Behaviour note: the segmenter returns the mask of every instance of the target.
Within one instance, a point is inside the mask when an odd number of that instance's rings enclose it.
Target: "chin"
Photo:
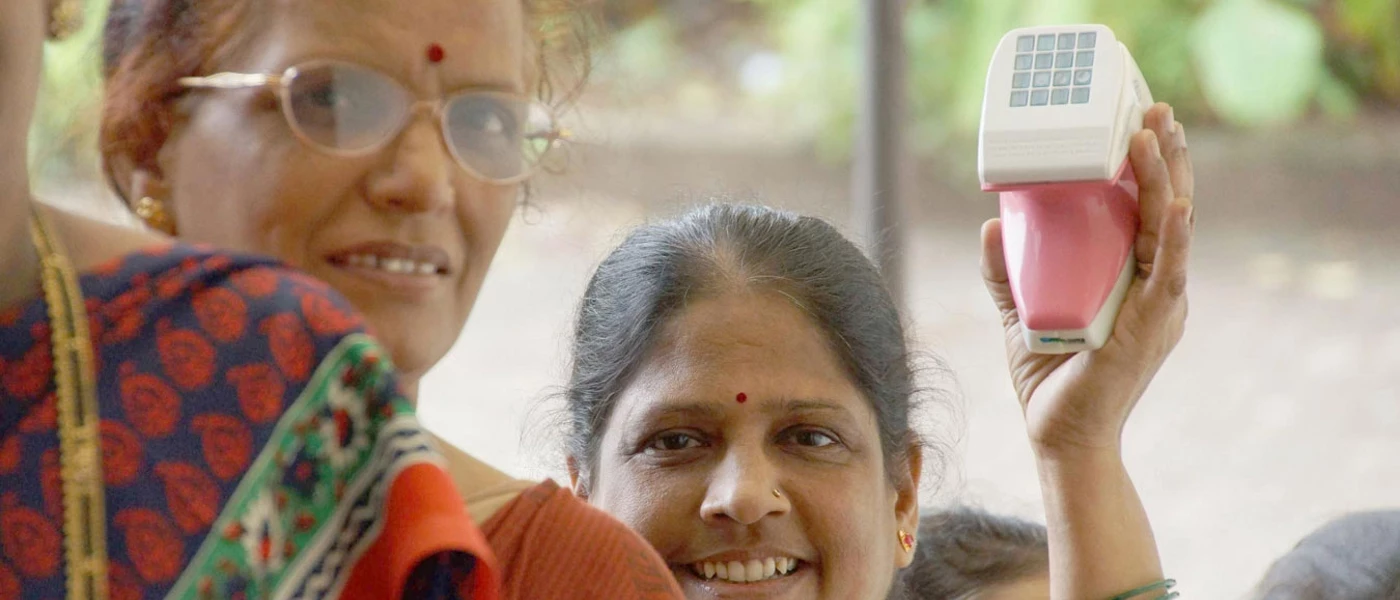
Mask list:
[[[447,318],[431,318],[428,311],[422,311],[412,319],[403,319],[403,309],[382,311],[394,313],[389,315],[366,314],[371,323],[370,332],[390,353],[396,370],[401,378],[420,378],[445,357],[455,341],[456,336],[449,337],[443,334],[448,330],[442,323],[449,322]],[[461,326],[452,329],[452,333],[460,332]]]

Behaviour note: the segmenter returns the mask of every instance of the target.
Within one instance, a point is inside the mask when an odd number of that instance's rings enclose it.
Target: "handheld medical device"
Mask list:
[[[1136,268],[1134,245],[1138,224],[1138,184],[1128,160],[1129,140],[1141,129],[1144,115],[1153,102],[1147,84],[1127,48],[1102,24],[1020,28],[1005,34],[994,53],[987,76],[979,139],[979,175],[983,191],[999,192],[1004,252],[1012,290],[1029,350],[1039,353],[1069,353],[1099,348],[1106,344]]]

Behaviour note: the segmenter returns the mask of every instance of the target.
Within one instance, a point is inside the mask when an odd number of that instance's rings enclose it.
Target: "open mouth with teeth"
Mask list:
[[[782,578],[790,575],[800,567],[801,563],[799,559],[783,557],[770,557],[762,559],[752,559],[745,561],[714,562],[704,561],[691,564],[690,568],[701,579],[709,581],[722,581],[734,583],[753,583]]]
[[[445,269],[433,264],[405,258],[394,258],[382,257],[371,254],[350,254],[342,256],[335,257],[330,261],[339,266],[372,269],[400,275],[413,275],[428,276],[445,274]]]

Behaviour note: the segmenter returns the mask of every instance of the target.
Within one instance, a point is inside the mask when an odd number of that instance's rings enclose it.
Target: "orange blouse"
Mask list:
[[[481,527],[496,556],[501,582],[501,600],[547,599],[664,600],[684,598],[668,567],[651,546],[637,534],[600,510],[587,504],[551,480],[547,480],[524,491],[494,514]]]

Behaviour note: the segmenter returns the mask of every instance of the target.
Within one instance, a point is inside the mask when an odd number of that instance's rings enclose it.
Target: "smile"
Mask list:
[[[430,262],[422,262],[404,258],[393,258],[377,256],[372,254],[352,254],[343,257],[342,266],[381,270],[393,274],[431,276],[445,274],[446,268]]]
[[[450,255],[438,246],[409,244],[392,241],[375,241],[345,247],[325,255],[324,260],[339,273],[347,274],[354,279],[346,282],[356,286],[367,284],[374,286],[373,294],[386,294],[391,297],[419,301],[431,294],[437,293],[454,271]],[[357,292],[346,292],[353,295]]]
[[[425,277],[448,275],[451,271],[451,259],[443,249],[430,245],[413,245],[390,241],[376,241],[346,247],[331,253],[324,258],[331,264],[338,267],[396,276]]]
[[[749,583],[760,582],[787,576],[798,568],[800,561],[794,558],[782,557],[769,557],[762,559],[751,559],[744,561],[715,562],[705,561],[692,563],[691,568],[696,575],[705,580],[719,580],[734,583]]]

